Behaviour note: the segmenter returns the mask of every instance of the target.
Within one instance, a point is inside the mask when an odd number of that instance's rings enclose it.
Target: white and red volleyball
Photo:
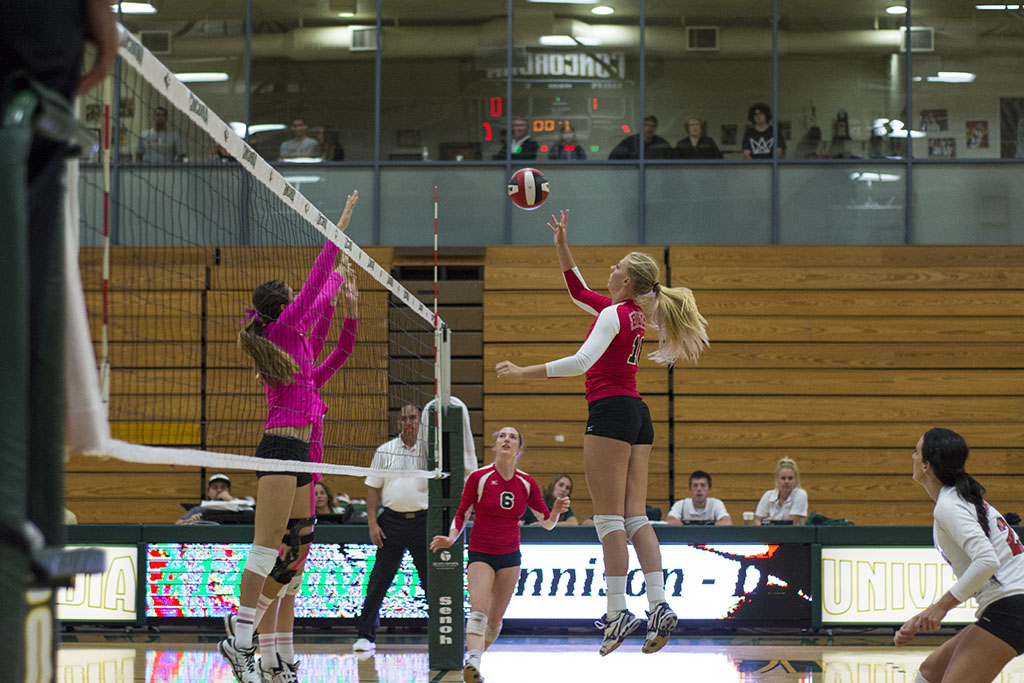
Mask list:
[[[533,168],[523,168],[513,174],[508,185],[508,193],[510,198],[515,205],[526,210],[533,210],[542,205],[547,198],[550,190],[549,183],[541,172]]]

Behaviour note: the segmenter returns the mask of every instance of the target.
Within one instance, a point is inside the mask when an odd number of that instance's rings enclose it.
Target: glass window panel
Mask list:
[[[914,141],[913,153],[916,158],[944,159],[961,158],[979,159],[1004,158],[1024,158],[1024,93],[1021,88],[1021,74],[1024,70],[1024,53],[1020,50],[1024,35],[1024,23],[1019,5],[1012,5],[1015,10],[979,10],[974,2],[953,3],[943,0],[916,0],[912,4],[912,22],[921,35],[912,54],[914,124],[926,134]]]
[[[914,181],[913,242],[923,244],[1024,244],[1024,194],[1019,189],[1024,186],[1024,164],[998,163],[947,164],[943,163],[914,165]]]
[[[381,170],[381,244],[401,246],[433,246],[433,188],[438,185],[438,238],[440,247],[463,246],[479,246],[505,243],[504,213],[507,200],[504,168],[481,165],[466,166],[446,165],[410,165],[386,167]]]
[[[657,134],[674,146],[682,142],[681,154],[698,158],[714,157],[716,147],[726,158],[741,158],[749,108],[755,103],[770,105],[772,98],[772,3],[768,0],[746,0],[740,5],[710,0],[661,0],[646,3],[645,49],[646,57],[646,113],[658,117]],[[708,138],[701,144],[693,145],[685,141],[691,136],[686,122],[692,118],[700,121],[700,134],[695,139]]]
[[[323,2],[255,2],[253,7],[251,124],[260,128],[250,136],[251,143],[258,153],[271,160],[284,156],[322,158],[326,161],[372,161],[374,145],[374,30],[365,33],[358,27],[376,27],[376,7],[360,3],[331,0]],[[369,49],[362,49],[369,40]]]
[[[503,159],[510,155],[514,163],[534,159],[562,158],[579,162],[582,152],[588,160],[606,159],[626,132],[633,134],[642,115],[639,105],[639,0],[628,0],[600,5],[612,8],[613,14],[603,16],[592,13],[598,2],[587,4],[516,0],[513,6],[514,43],[511,105],[506,112],[506,121],[496,122],[494,143],[490,148],[494,158]],[[530,140],[515,139],[524,123]]]
[[[727,163],[722,165],[712,162],[707,164],[689,163],[682,165],[656,164],[646,168],[646,242],[656,244],[698,243],[703,244],[766,244],[771,242],[771,168],[766,164]]]
[[[791,244],[903,244],[906,240],[905,233],[906,163],[871,164],[822,162],[801,164],[786,164],[780,168],[780,243]]]
[[[639,240],[639,222],[636,200],[639,190],[639,176],[632,167],[616,167],[612,165],[592,165],[586,168],[572,165],[548,168],[545,175],[551,184],[551,194],[543,206],[535,210],[527,211],[514,207],[512,211],[512,244],[551,244],[552,236],[546,225],[552,215],[563,209],[570,209],[569,238],[571,244],[636,244]]]
[[[381,157],[382,161],[469,160],[489,159],[500,144],[496,133],[504,125],[507,28],[507,6],[505,0],[451,0],[441,3],[384,0],[383,7],[381,133]]]
[[[840,2],[836,0],[780,0],[779,63],[779,129],[788,143],[786,158],[881,158],[906,155],[906,113],[905,61],[900,49],[904,16],[886,12],[886,6],[903,5],[902,0],[879,2]]]

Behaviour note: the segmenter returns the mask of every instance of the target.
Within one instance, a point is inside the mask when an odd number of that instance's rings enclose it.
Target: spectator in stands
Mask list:
[[[321,161],[343,161],[345,157],[344,149],[340,140],[340,132],[334,129],[320,128],[317,131],[317,138],[320,154]]]
[[[571,124],[566,122],[560,134],[559,139],[551,148],[549,152],[549,159],[554,160],[586,160],[586,153],[582,145],[577,141],[575,131]]]
[[[316,140],[307,136],[307,127],[302,119],[295,119],[291,125],[292,138],[281,143],[279,153],[279,159],[284,160],[299,158],[315,158],[319,156],[319,147]]]
[[[521,117],[515,117],[512,122],[511,147],[511,160],[536,160],[539,147],[538,143],[530,138],[527,119]],[[495,160],[505,160],[510,145],[507,141],[493,158]]]
[[[230,163],[235,163],[235,160],[223,145],[214,141],[212,145],[210,158],[210,162],[227,164]]]
[[[755,514],[755,524],[761,524],[765,520],[785,521],[789,520],[798,525],[802,525],[806,519],[808,512],[808,500],[807,493],[800,486],[799,470],[794,460],[784,457],[778,461],[775,474],[775,488],[764,493],[759,501]]]
[[[327,486],[323,481],[315,481],[314,486],[315,515],[337,514],[342,511],[334,506],[334,498],[331,492]]]
[[[666,522],[670,525],[681,525],[683,521],[712,521],[717,525],[732,525],[731,518],[723,502],[717,498],[709,497],[712,483],[711,475],[701,470],[696,470],[689,476],[689,489],[692,496],[678,501],[673,505],[668,514]]]
[[[235,500],[231,490],[231,483],[229,478],[226,474],[218,473],[210,476],[204,500],[211,501],[231,501]],[[180,518],[175,523],[176,525],[193,524],[203,521],[204,506],[200,504],[192,507]],[[252,507],[251,498],[241,499],[250,501],[249,507]]]
[[[153,110],[153,128],[144,131],[139,138],[135,158],[137,162],[160,164],[185,161],[187,150],[177,133],[168,127],[168,112],[166,108],[159,106]]]
[[[691,116],[686,122],[688,135],[680,140],[675,147],[676,157],[684,159],[721,159],[723,155],[717,146],[714,140],[704,134],[706,125],[704,120],[696,116]]]
[[[647,115],[644,120],[643,132],[644,146],[644,158],[649,159],[655,159],[672,158],[675,154],[670,142],[656,134],[658,119],[653,115]],[[639,134],[633,134],[620,142],[609,155],[609,159],[636,159],[639,155]]]
[[[560,498],[571,498],[573,486],[573,481],[570,475],[563,473],[555,476],[542,491],[543,498],[549,509],[553,509],[555,501]],[[572,526],[579,525],[579,521],[570,507],[560,515],[557,521],[560,525],[568,525]],[[522,518],[523,525],[535,526],[541,524],[528,506]]]
[[[786,141],[780,131],[777,143],[774,137],[772,125],[772,110],[765,104],[759,103],[751,106],[748,112],[748,120],[752,125],[746,130],[742,143],[742,152],[745,159],[772,159],[773,153],[782,159],[786,146]]]

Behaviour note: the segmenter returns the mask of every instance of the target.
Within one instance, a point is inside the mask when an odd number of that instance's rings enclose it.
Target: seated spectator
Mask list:
[[[322,481],[315,481],[314,486],[315,514],[318,515],[333,514],[337,514],[344,511],[333,505],[334,501],[334,497],[326,484]]]
[[[772,114],[770,107],[762,102],[751,106],[748,112],[748,121],[753,125],[746,130],[742,143],[742,153],[745,159],[771,159],[773,155],[783,158],[787,142],[780,131],[777,143],[771,126]]]
[[[530,138],[527,120],[521,117],[514,117],[512,124],[511,147],[511,160],[536,160],[539,147],[538,143]],[[492,160],[505,160],[510,143],[506,142]]]
[[[223,145],[214,141],[212,144],[212,149],[210,157],[211,162],[227,164],[236,162],[235,160]]]
[[[581,144],[577,141],[575,131],[570,123],[566,123],[560,134],[559,141],[552,146],[549,152],[549,159],[554,160],[586,160],[586,153]]]
[[[652,115],[647,115],[644,120],[644,158],[650,159],[674,158],[674,150],[668,141],[656,134],[658,119]],[[621,141],[610,153],[609,159],[635,159],[639,157],[639,134],[634,134]]]
[[[807,493],[800,486],[799,472],[796,463],[792,459],[784,457],[778,461],[775,474],[775,488],[764,493],[759,501],[755,514],[755,523],[760,524],[765,520],[785,521],[789,520],[798,525],[802,525],[806,519],[808,512],[808,500]]]
[[[279,151],[279,159],[284,160],[299,158],[315,158],[319,156],[319,148],[316,140],[307,136],[307,127],[302,119],[295,119],[291,125],[292,138],[281,143]]]
[[[713,140],[705,135],[706,124],[700,117],[692,116],[686,122],[688,135],[678,142],[675,149],[677,158],[688,159],[721,159],[723,155]]]
[[[554,477],[542,491],[542,495],[546,504],[550,510],[557,499],[562,498],[570,498],[573,487],[572,478],[567,474],[559,474]],[[561,525],[579,525],[580,523],[570,507],[566,512],[562,513],[557,521]],[[528,506],[521,519],[523,525],[533,526],[542,524],[532,512]]]
[[[685,521],[712,521],[717,525],[732,525],[731,518],[723,502],[717,498],[709,497],[712,479],[711,475],[701,470],[692,472],[689,478],[689,489],[692,496],[678,501],[673,505],[668,514],[667,521],[668,525],[680,525]]]
[[[323,161],[343,161],[345,157],[344,149],[341,143],[339,131],[333,129],[319,128],[317,134],[317,139],[319,144],[320,156]]]
[[[221,473],[210,475],[204,502],[191,508],[180,518],[175,523],[176,525],[212,522],[210,513],[239,512],[247,510],[251,512],[254,502],[252,498],[234,498],[231,491],[231,483],[228,476]]]
[[[186,161],[186,149],[179,135],[168,127],[168,112],[166,108],[159,106],[153,109],[153,128],[147,129],[140,135],[137,145],[135,159],[138,162],[158,164]]]

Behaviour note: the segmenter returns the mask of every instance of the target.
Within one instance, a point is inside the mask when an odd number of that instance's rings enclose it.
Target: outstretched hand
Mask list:
[[[552,507],[552,515],[557,518],[563,513],[567,512],[570,506],[570,499],[567,497],[561,497],[556,499]]]
[[[553,234],[554,242],[555,246],[566,244],[567,223],[569,214],[569,210],[561,210],[558,217],[552,214],[551,221],[547,225]]]
[[[498,378],[507,378],[514,379],[522,377],[523,368],[514,364],[511,362],[506,360],[498,363],[495,368],[496,372]]]
[[[353,210],[358,202],[358,190],[353,190],[353,193],[347,196],[345,208],[337,224],[338,229],[343,232],[346,230],[349,224]]]
[[[442,535],[438,535],[433,537],[429,545],[429,549],[433,552],[442,549],[450,547],[452,543],[448,536]]]

